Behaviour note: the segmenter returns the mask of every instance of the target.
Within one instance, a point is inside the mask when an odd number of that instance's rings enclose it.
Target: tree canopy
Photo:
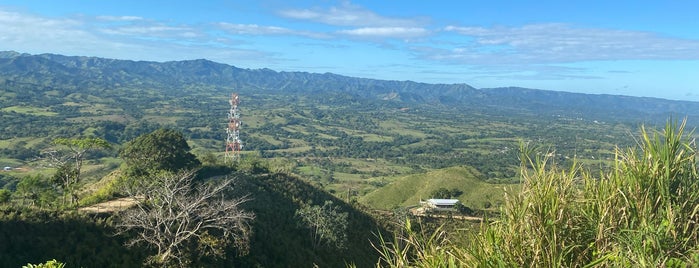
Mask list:
[[[111,148],[110,143],[101,138],[89,137],[84,138],[57,138],[52,143],[58,147],[52,148],[44,152],[53,166],[58,168],[52,179],[55,182],[61,186],[62,190],[70,196],[71,204],[77,202],[78,198],[76,193],[78,185],[81,181],[81,174],[82,166],[87,154],[91,151]]]
[[[133,175],[140,175],[149,174],[153,171],[169,171],[173,172],[182,170],[195,168],[199,166],[200,162],[195,155],[190,152],[190,148],[181,132],[171,129],[161,128],[150,133],[142,135],[127,143],[120,153],[120,157],[124,159]]]

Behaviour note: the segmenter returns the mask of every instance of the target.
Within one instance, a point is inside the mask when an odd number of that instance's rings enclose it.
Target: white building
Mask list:
[[[456,204],[459,203],[459,199],[429,199],[425,201],[421,201],[420,204],[424,207],[431,210],[444,211],[455,211],[456,209]]]

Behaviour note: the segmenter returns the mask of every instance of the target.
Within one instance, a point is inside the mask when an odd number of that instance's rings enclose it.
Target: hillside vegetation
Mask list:
[[[675,114],[690,115],[699,110],[694,103],[625,97],[576,94],[516,88],[498,89],[475,89],[467,85],[437,85],[400,81],[385,81],[319,74],[249,70],[203,60],[158,63],[127,61],[97,58],[3,53],[0,66],[0,165],[38,172],[44,167],[39,160],[55,138],[98,136],[114,145],[114,149],[99,152],[84,168],[97,170],[84,179],[91,182],[117,168],[121,163],[116,154],[123,144],[141,135],[162,127],[175,128],[184,134],[194,154],[211,159],[221,157],[224,146],[229,96],[234,92],[240,94],[242,127],[240,134],[246,154],[278,162],[282,169],[308,179],[339,196],[360,197],[401,177],[449,167],[467,165],[476,169],[480,180],[495,183],[516,183],[517,162],[514,150],[521,139],[553,148],[561,163],[576,158],[603,169],[612,158],[614,145],[626,146],[634,144],[631,136],[641,121],[652,124]]]
[[[190,264],[195,267],[280,267],[291,266],[311,267],[316,264],[322,267],[341,267],[351,263],[361,267],[369,267],[378,261],[378,254],[371,246],[372,241],[376,242],[379,233],[387,234],[385,228],[388,222],[378,222],[360,207],[347,204],[327,193],[297,178],[281,174],[270,175],[266,174],[255,175],[235,172],[237,193],[249,194],[251,200],[244,205],[244,209],[254,213],[256,217],[253,223],[249,252],[241,256],[236,255],[234,248],[227,248],[224,260],[202,259]],[[0,267],[20,267],[25,264],[57,259],[70,266],[83,267],[139,267],[151,252],[148,248],[141,247],[129,248],[124,245],[129,235],[115,235],[114,223],[119,217],[105,214],[97,217],[71,212],[49,211],[32,208],[21,208],[0,205],[0,237],[4,238],[0,250]],[[313,248],[310,234],[300,223],[295,213],[303,203],[320,204],[325,200],[331,200],[349,215],[347,235],[348,239],[342,248],[331,247]]]
[[[465,84],[451,85],[365,79],[335,75],[243,69],[206,60],[151,62],[0,52],[0,166],[9,169],[0,173],[0,241],[0,266],[12,267],[55,260],[79,267],[131,267],[140,265],[166,267],[335,267],[414,266],[418,267],[521,266],[651,266],[696,265],[699,236],[695,134],[682,131],[699,125],[699,103],[605,95],[590,95],[517,88],[477,89]],[[483,223],[479,231],[451,217],[417,218],[401,213],[421,200],[434,197],[444,190],[471,209],[490,211],[495,221]],[[237,161],[223,160],[230,93],[240,94],[242,153]],[[84,214],[79,208],[122,197],[128,197],[135,206],[110,213]],[[680,127],[670,123],[663,132],[647,132],[641,125],[652,127],[681,116],[687,118]],[[538,145],[544,149],[537,153],[522,144]],[[408,225],[396,231],[396,222]]]
[[[244,188],[248,190],[253,199],[244,206],[257,215],[253,227],[254,232],[249,255],[238,258],[235,262],[237,266],[246,267],[284,267],[288,266],[309,267],[316,265],[320,267],[342,267],[348,264],[355,264],[359,267],[370,267],[378,262],[378,253],[372,248],[372,243],[378,243],[378,234],[387,234],[386,227],[389,223],[386,218],[379,222],[362,207],[348,204],[317,188],[308,184],[297,178],[278,174],[274,175],[253,176],[241,182]],[[339,205],[341,212],[348,212],[348,222],[347,243],[341,248],[330,246],[314,248],[312,239],[308,233],[299,223],[295,213],[304,203],[321,204],[329,199],[335,204]]]
[[[453,189],[458,189],[462,194],[456,197],[466,206],[475,209],[486,209],[492,206],[496,207],[503,203],[504,199],[504,189],[507,187],[511,188],[516,186],[512,184],[495,184],[487,183],[479,179],[479,176],[473,168],[461,167],[451,167],[453,168],[442,169],[420,174],[415,174],[396,179],[395,181],[360,198],[360,202],[364,203],[372,207],[388,210],[400,207],[404,207],[419,206],[419,201],[433,198],[432,194],[440,188]]]
[[[575,165],[570,168],[562,168],[548,157],[537,156],[525,146],[522,151],[523,184],[520,192],[509,192],[500,216],[492,223],[482,225],[480,232],[471,234],[466,245],[453,244],[443,233],[425,234],[413,231],[409,221],[403,236],[396,237],[400,244],[385,244],[381,249],[383,262],[392,267],[517,267],[522,266],[547,267],[696,267],[699,263],[699,188],[696,143],[684,131],[684,125],[668,123],[665,129],[659,132],[642,130],[637,148],[618,149],[615,167],[598,178],[587,172],[583,165]]]

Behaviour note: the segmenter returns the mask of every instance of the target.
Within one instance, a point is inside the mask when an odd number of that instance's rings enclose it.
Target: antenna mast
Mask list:
[[[238,108],[239,102],[239,97],[237,93],[233,93],[229,101],[230,107],[228,114],[228,125],[226,131],[227,135],[226,142],[225,157],[225,161],[237,161],[240,157],[240,152],[243,146],[239,136],[239,130],[241,126],[240,116]]]

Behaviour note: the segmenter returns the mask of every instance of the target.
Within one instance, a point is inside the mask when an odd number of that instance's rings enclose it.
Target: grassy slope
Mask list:
[[[236,256],[236,250],[229,248],[226,252],[226,260],[196,263],[192,266],[215,267],[315,267],[344,267],[348,264],[354,264],[358,267],[373,267],[379,259],[378,252],[372,247],[372,243],[378,244],[376,233],[381,232],[387,237],[386,224],[364,211],[359,204],[351,205],[316,187],[297,177],[280,174],[269,174],[253,175],[233,172],[231,175],[237,178],[234,188],[238,195],[248,195],[252,200],[244,204],[244,209],[255,213],[249,254],[242,256]],[[51,221],[42,221],[33,216],[16,221],[3,222],[3,213],[15,213],[12,208],[5,212],[0,206],[0,238],[10,241],[27,253],[5,259],[9,253],[18,254],[0,244],[0,267],[10,264],[15,267],[19,263],[37,263],[53,258],[75,265],[85,264],[89,267],[105,266],[102,262],[106,260],[103,255],[111,253],[114,259],[127,259],[130,263],[128,267],[140,262],[146,253],[140,253],[133,256],[121,256],[133,250],[123,247],[124,237],[102,238],[114,233],[110,227],[102,221],[89,232],[99,233],[99,237],[92,239],[77,251],[71,251],[74,247],[72,243],[84,243],[79,240],[65,237],[75,233],[63,230],[78,225],[94,226],[94,217],[76,214],[68,219],[58,219]],[[347,243],[344,248],[336,248],[322,245],[314,250],[310,232],[299,224],[295,213],[302,203],[321,204],[329,199],[343,212],[348,213]],[[88,183],[85,194],[92,192],[91,203],[108,196],[107,190],[118,176],[118,171],[104,177],[100,181]],[[42,245],[46,243],[52,244],[58,241],[70,241],[67,247],[58,247],[44,254]],[[108,246],[105,252],[92,250],[102,255],[91,256],[90,248],[103,248]],[[4,228],[18,228],[23,231],[13,232],[2,232]],[[94,239],[102,239],[110,242],[102,245]],[[29,227],[35,221],[41,222],[35,227]],[[28,234],[32,234],[33,240],[29,240]],[[51,230],[62,230],[53,234]]]
[[[473,208],[483,209],[486,201],[495,204],[501,203],[504,199],[504,188],[511,185],[499,184],[489,184],[478,179],[478,175],[473,168],[465,167],[451,167],[420,174],[416,174],[403,177],[386,186],[368,194],[360,199],[361,202],[377,209],[391,209],[395,207],[407,207],[419,204],[420,199],[426,199],[431,198],[430,194],[434,191],[442,187],[449,189],[456,188],[464,192],[459,198],[464,205]]]
[[[246,207],[257,215],[253,226],[253,236],[249,255],[241,257],[236,260],[236,266],[251,267],[257,266],[268,267],[312,267],[316,265],[320,267],[343,267],[349,263],[353,263],[360,267],[372,267],[378,259],[377,253],[371,245],[371,241],[377,242],[374,234],[383,229],[373,217],[298,178],[285,175],[246,176],[241,177],[240,183],[253,200],[247,203]],[[313,249],[310,234],[307,230],[299,226],[294,214],[302,202],[309,202],[315,204],[321,204],[326,200],[331,200],[345,212],[349,214],[348,221],[347,246],[343,249],[324,246]]]
[[[248,195],[252,199],[244,204],[244,209],[255,213],[255,219],[252,223],[252,234],[249,254],[237,257],[234,249],[227,250],[226,259],[208,264],[226,267],[314,267],[343,267],[347,264],[354,264],[358,267],[372,267],[378,260],[378,254],[371,245],[372,241],[377,244],[377,232],[387,233],[376,218],[362,211],[360,207],[351,205],[297,177],[280,174],[267,174],[255,175],[233,172],[232,176],[236,177],[234,188],[238,195]],[[310,232],[299,224],[295,213],[302,203],[320,204],[329,199],[344,212],[348,213],[347,243],[343,249],[325,246],[313,249]],[[118,171],[88,186],[93,193],[90,197],[85,199],[87,205],[102,200],[110,192],[107,190],[118,176]]]

